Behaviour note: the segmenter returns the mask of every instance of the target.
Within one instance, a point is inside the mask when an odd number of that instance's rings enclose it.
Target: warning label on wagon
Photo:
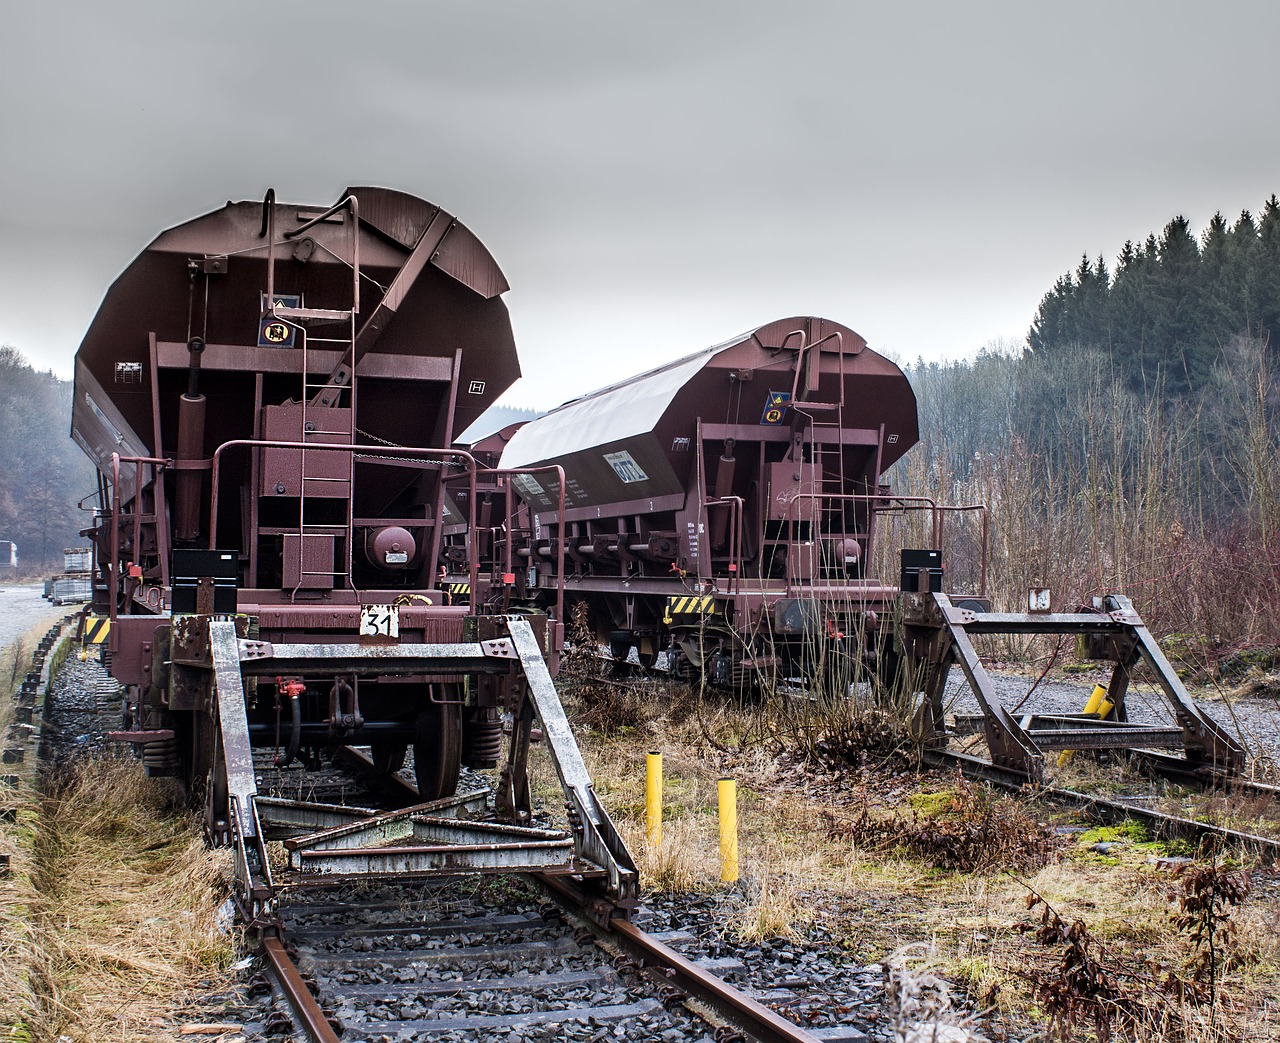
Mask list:
[[[624,450],[616,452],[603,454],[605,459],[611,466],[623,483],[629,484],[647,481],[649,477],[634,459],[629,452]]]

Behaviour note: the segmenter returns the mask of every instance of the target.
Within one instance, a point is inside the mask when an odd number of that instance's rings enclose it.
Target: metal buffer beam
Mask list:
[[[576,863],[573,838],[566,832],[481,821],[487,810],[487,791],[478,791],[352,822],[306,836],[284,840],[291,867],[303,874],[343,877],[415,877],[450,876],[462,873],[495,873],[515,870],[600,877],[606,874],[602,867]]]
[[[330,878],[432,876],[515,871],[571,876],[596,883],[604,906],[624,916],[635,902],[637,873],[634,862],[597,796],[529,620],[519,617],[493,617],[490,629],[507,635],[475,642],[418,645],[280,644],[244,639],[238,641],[239,668],[246,675],[301,674],[447,675],[504,673],[510,675],[511,709],[515,723],[502,789],[492,810],[486,792],[470,793],[380,815],[299,802],[259,799],[255,804],[267,836],[284,839],[291,869],[304,876]],[[533,720],[541,722],[544,743],[565,793],[568,830],[534,828],[527,775],[528,744]]]
[[[1182,748],[1188,768],[1237,774],[1244,769],[1245,753],[1238,741],[1200,711],[1128,599],[1118,594],[1094,599],[1093,611],[1066,613],[990,613],[953,605],[946,594],[921,592],[903,594],[904,650],[916,687],[924,695],[915,717],[915,732],[930,746],[946,745],[943,694],[951,667],[958,664],[979,704],[992,763],[1042,784],[1046,749],[1117,749]],[[1089,657],[1114,663],[1107,698],[1115,705],[1106,721],[1083,715],[1018,715],[1004,706],[970,638],[990,634],[1074,636],[1084,640]],[[1134,667],[1141,660],[1151,670],[1173,716],[1171,724],[1149,725],[1129,723],[1124,701]]]

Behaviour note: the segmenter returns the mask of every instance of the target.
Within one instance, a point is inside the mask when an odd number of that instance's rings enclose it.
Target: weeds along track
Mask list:
[[[1240,739],[1250,755],[1249,776],[1233,776],[1211,771],[1189,771],[1185,760],[1154,750],[1100,753],[1053,754],[1046,762],[1046,784],[1034,792],[1039,800],[1078,808],[1104,823],[1128,817],[1142,822],[1158,835],[1184,840],[1195,846],[1217,843],[1235,844],[1266,862],[1280,861],[1280,787],[1251,777],[1273,778],[1280,744],[1280,710],[1273,700],[1243,699],[1231,700],[1221,697],[1201,704],[1208,714]],[[925,752],[924,761],[1014,791],[1024,790],[1025,778],[1005,772],[990,763],[976,709],[963,683],[953,678],[947,689],[947,706],[958,726],[951,749]],[[1087,682],[1038,681],[1025,696],[1027,678],[997,675],[996,687],[1008,689],[1020,713],[1055,713],[1078,709],[1082,691],[1099,678],[1090,677]],[[1157,698],[1144,684],[1132,686],[1127,701],[1133,720],[1152,719]]]
[[[266,939],[268,962],[281,1002],[261,1019],[262,1031],[285,1031],[284,1011],[289,1009],[298,1038],[373,1040],[415,1038],[454,1040],[690,1040],[829,1041],[859,1043],[870,1038],[857,1023],[840,1026],[838,1014],[816,1035],[776,1012],[811,1009],[850,1013],[874,1002],[874,986],[864,978],[808,996],[816,982],[794,976],[795,953],[784,951],[765,969],[710,955],[697,936],[678,927],[680,912],[639,910],[637,920],[652,919],[664,929],[652,935],[631,923],[608,918],[569,882],[550,877],[506,875],[422,884],[377,882],[320,890],[301,877],[284,884],[278,912],[283,943]],[[399,797],[381,785],[367,796],[402,802],[418,799],[411,783],[397,775],[391,782]],[[316,781],[318,795],[338,789],[351,796],[337,769]],[[339,762],[359,768],[362,754],[353,751]],[[692,948],[688,959],[676,947]]]
[[[1046,766],[1046,785],[1029,790],[1025,776],[1000,769],[989,759],[976,703],[961,679],[952,678],[946,692],[948,748],[921,750],[923,763],[944,771],[960,771],[969,778],[1025,795],[1027,799],[1075,808],[1104,824],[1130,817],[1143,823],[1156,835],[1188,842],[1194,848],[1223,843],[1234,845],[1264,862],[1280,862],[1280,786],[1250,778],[1211,772],[1188,772],[1186,761],[1151,750],[1051,754]],[[1271,778],[1280,741],[1280,709],[1272,700],[1217,700],[1206,704],[1211,715],[1240,736],[1253,758],[1249,769]],[[754,704],[759,715],[776,714],[778,699],[803,708],[811,733],[870,735],[869,729],[857,727],[856,715],[886,716],[866,691],[837,708],[794,685]],[[1030,681],[1015,675],[995,675],[995,683],[1026,713],[1064,713],[1077,708],[1092,683],[1037,680],[1027,698],[1020,699]],[[666,674],[643,670],[635,664],[600,659],[605,668],[586,682],[597,690],[596,701],[609,710],[614,687],[622,694],[615,699],[641,699],[640,692],[650,685],[659,699]],[[1136,719],[1151,719],[1155,697],[1146,685],[1134,685],[1130,697]],[[909,760],[906,718],[897,727],[904,764]],[[813,745],[833,756],[845,747],[821,738]]]
[[[193,1025],[225,1025],[250,1042],[270,1039],[387,1040],[418,1038],[453,1040],[565,1039],[700,1040],[724,1039],[865,1041],[878,1016],[879,970],[841,976],[838,961],[810,955],[802,966],[791,949],[756,946],[748,957],[730,956],[706,934],[715,912],[698,908],[699,933],[681,929],[680,899],[636,915],[660,928],[654,935],[624,923],[607,930],[592,923],[578,895],[538,879],[510,876],[415,884],[375,883],[333,889],[284,885],[278,910],[279,923],[259,939],[264,973],[211,1007],[173,996],[173,1006],[197,1011]],[[112,749],[105,736],[121,719],[121,691],[96,663],[72,656],[45,703],[41,746],[50,779],[73,775],[76,764]],[[357,807],[416,802],[408,770],[390,782],[370,779],[357,749],[311,771],[274,767],[271,750],[254,755],[262,794]],[[824,1026],[811,1032],[777,1013],[774,1007]]]

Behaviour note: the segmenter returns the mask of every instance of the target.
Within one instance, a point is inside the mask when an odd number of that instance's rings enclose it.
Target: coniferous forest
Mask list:
[[[80,528],[89,524],[90,515],[77,509],[78,501],[96,491],[95,470],[69,436],[72,384],[48,372],[37,372],[16,348],[0,346],[0,539],[17,543],[21,574],[50,574],[61,571],[64,548],[87,545],[78,535]]]
[[[1024,344],[993,344],[966,361],[916,364],[908,368],[920,404],[922,444],[895,476],[897,488],[921,487],[945,501],[987,502],[991,511],[991,588],[999,599],[1040,583],[1051,586],[1061,607],[1109,590],[1128,593],[1157,630],[1181,635],[1207,655],[1236,645],[1280,642],[1280,202],[1273,194],[1256,220],[1247,210],[1230,224],[1218,213],[1198,235],[1182,216],[1124,248],[1112,265],[1086,256],[1044,295]],[[974,573],[975,547],[951,553],[954,569]]]

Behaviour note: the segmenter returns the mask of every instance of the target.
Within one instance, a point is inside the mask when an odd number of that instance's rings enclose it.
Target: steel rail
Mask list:
[[[612,918],[604,925],[588,913],[586,923],[600,939],[616,943],[661,983],[674,986],[710,1007],[716,1014],[758,1043],[819,1043],[819,1037],[783,1017],[710,972],[702,968],[627,920]],[[591,900],[573,885],[563,880],[535,873],[534,878],[572,911],[580,913],[591,905]]]
[[[340,1043],[339,1036],[321,1007],[308,988],[297,967],[288,955],[280,938],[273,936],[260,938],[262,952],[267,959],[268,969],[279,985],[308,1040],[312,1043]]]
[[[1123,800],[1108,798],[1059,787],[1034,787],[1033,794],[1044,799],[1072,804],[1107,821],[1128,817],[1144,822],[1161,835],[1179,837],[1197,842],[1211,836],[1239,844],[1269,862],[1280,860],[1280,839],[1259,835],[1165,813]],[[931,750],[924,753],[924,761],[938,767],[957,768],[968,777],[1021,793],[1034,784],[1023,774],[1003,769],[981,758],[949,751]]]
[[[609,911],[565,878],[543,874],[529,874],[573,913],[579,915],[598,937],[615,942],[664,983],[674,985],[707,1005],[726,1021],[760,1043],[819,1043],[819,1037],[779,1015],[713,974],[701,968],[671,948],[626,920],[610,916]],[[372,759],[360,751],[346,747],[343,752],[346,759],[367,769],[372,769]],[[413,800],[420,796],[412,783],[393,775],[389,781]]]

